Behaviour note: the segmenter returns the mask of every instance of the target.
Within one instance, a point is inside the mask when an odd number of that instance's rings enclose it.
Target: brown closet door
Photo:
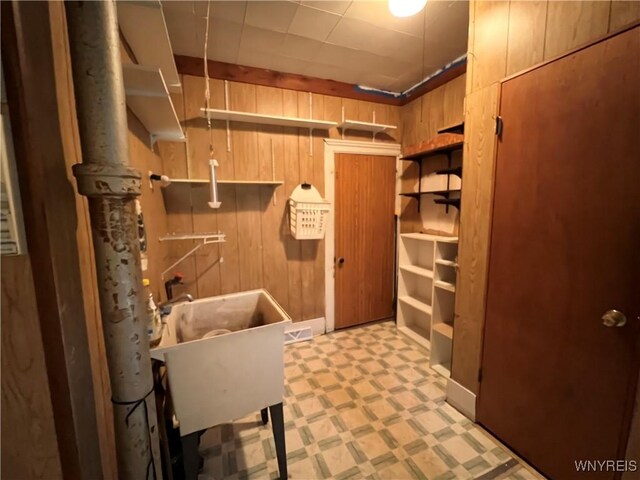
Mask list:
[[[338,154],[335,158],[335,181],[336,185],[335,206],[335,328],[342,328],[391,317],[393,313],[394,245],[394,212],[396,169],[396,157],[347,154]]]
[[[638,374],[640,318],[640,28],[636,28],[502,83],[500,110],[505,126],[498,146],[482,372],[477,418],[486,428],[552,479],[586,478],[576,471],[575,460],[623,460]],[[612,308],[625,313],[628,322],[624,327],[605,327],[602,316]],[[589,478],[616,478],[612,470],[585,476]]]

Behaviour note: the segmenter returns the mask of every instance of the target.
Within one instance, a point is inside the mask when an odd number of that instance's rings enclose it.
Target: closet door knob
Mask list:
[[[613,309],[608,311],[602,316],[603,324],[608,327],[622,327],[626,324],[627,320],[626,316],[621,312],[617,310]]]
[[[338,257],[337,262],[340,265],[344,264],[345,260],[344,257]]]

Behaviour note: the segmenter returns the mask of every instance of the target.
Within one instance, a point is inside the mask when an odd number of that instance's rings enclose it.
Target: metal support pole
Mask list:
[[[79,193],[88,197],[103,328],[111,383],[119,479],[136,479],[161,478],[158,436],[151,364],[146,333],[146,315],[134,200],[140,194],[141,174],[129,166],[128,151],[128,133],[116,9],[114,1],[66,2],[66,7],[79,129],[82,149],[83,163],[74,166],[73,171],[77,179]]]

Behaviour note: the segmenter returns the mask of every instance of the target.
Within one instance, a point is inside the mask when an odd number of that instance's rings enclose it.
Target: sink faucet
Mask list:
[[[180,295],[177,297],[161,303],[157,305],[157,309],[158,308],[162,317],[170,314],[173,305],[180,303],[189,302],[193,302],[193,296],[185,293]]]

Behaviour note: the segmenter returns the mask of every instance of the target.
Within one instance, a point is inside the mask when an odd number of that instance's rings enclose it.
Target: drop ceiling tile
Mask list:
[[[279,52],[276,53],[286,57],[290,57],[298,59],[309,60],[315,57],[315,56],[323,45],[320,41],[291,34],[287,34]]]
[[[304,74],[311,77],[336,80],[348,83],[357,83],[360,73],[359,71],[331,65],[325,65],[320,63],[314,62],[305,69]]]
[[[313,59],[313,61],[321,64],[360,70],[363,68],[362,63],[362,52],[357,50],[330,44],[323,44],[317,54]]]
[[[321,41],[324,41],[334,28],[340,19],[340,15],[304,6],[300,6],[297,11],[293,19],[289,28],[289,33]]]
[[[370,24],[361,21],[343,17],[338,23],[327,39],[328,43],[358,50],[360,50],[374,37],[376,28]]]
[[[343,17],[338,24],[333,30],[327,39],[328,43],[353,49],[366,51],[384,56],[390,56],[407,41],[415,41],[414,37],[409,36],[405,34],[382,28],[360,20]]]
[[[302,0],[301,4],[305,6],[312,7],[321,10],[333,13],[340,15],[344,14],[350,5],[351,1],[344,0],[344,1],[320,0]]]
[[[285,34],[273,31],[246,25],[243,27],[240,44],[240,51],[247,50],[260,51],[272,54],[279,52],[285,39]]]
[[[400,60],[410,62],[417,62],[422,63],[423,47],[424,43],[423,39],[410,36],[406,36],[400,44],[396,44],[395,50],[389,55]]]
[[[311,64],[311,63],[304,60],[288,57],[278,55],[274,55],[271,59],[270,65],[270,69],[275,71],[282,72],[298,74],[303,74],[306,70]]]
[[[244,23],[248,2],[244,1],[216,1],[211,2],[211,17],[241,24]],[[200,8],[205,7],[207,2],[196,1],[195,3],[199,4]]]
[[[219,19],[213,19],[210,26],[210,30],[208,48],[208,56],[212,59],[229,63],[235,63],[241,42],[242,25],[235,23],[223,21]]]
[[[202,57],[203,49],[203,43],[205,27],[204,20],[194,17],[189,10],[185,11],[178,10],[171,13],[170,17],[165,13],[167,20],[167,28],[173,50],[175,54]],[[180,2],[170,2],[174,4]]]
[[[269,69],[273,55],[262,51],[258,51],[247,49],[241,49],[239,53],[237,62],[239,65],[248,66],[259,68]]]
[[[245,19],[246,24],[252,26],[283,33],[287,32],[296,12],[299,7],[297,3],[286,1],[249,1]]]

